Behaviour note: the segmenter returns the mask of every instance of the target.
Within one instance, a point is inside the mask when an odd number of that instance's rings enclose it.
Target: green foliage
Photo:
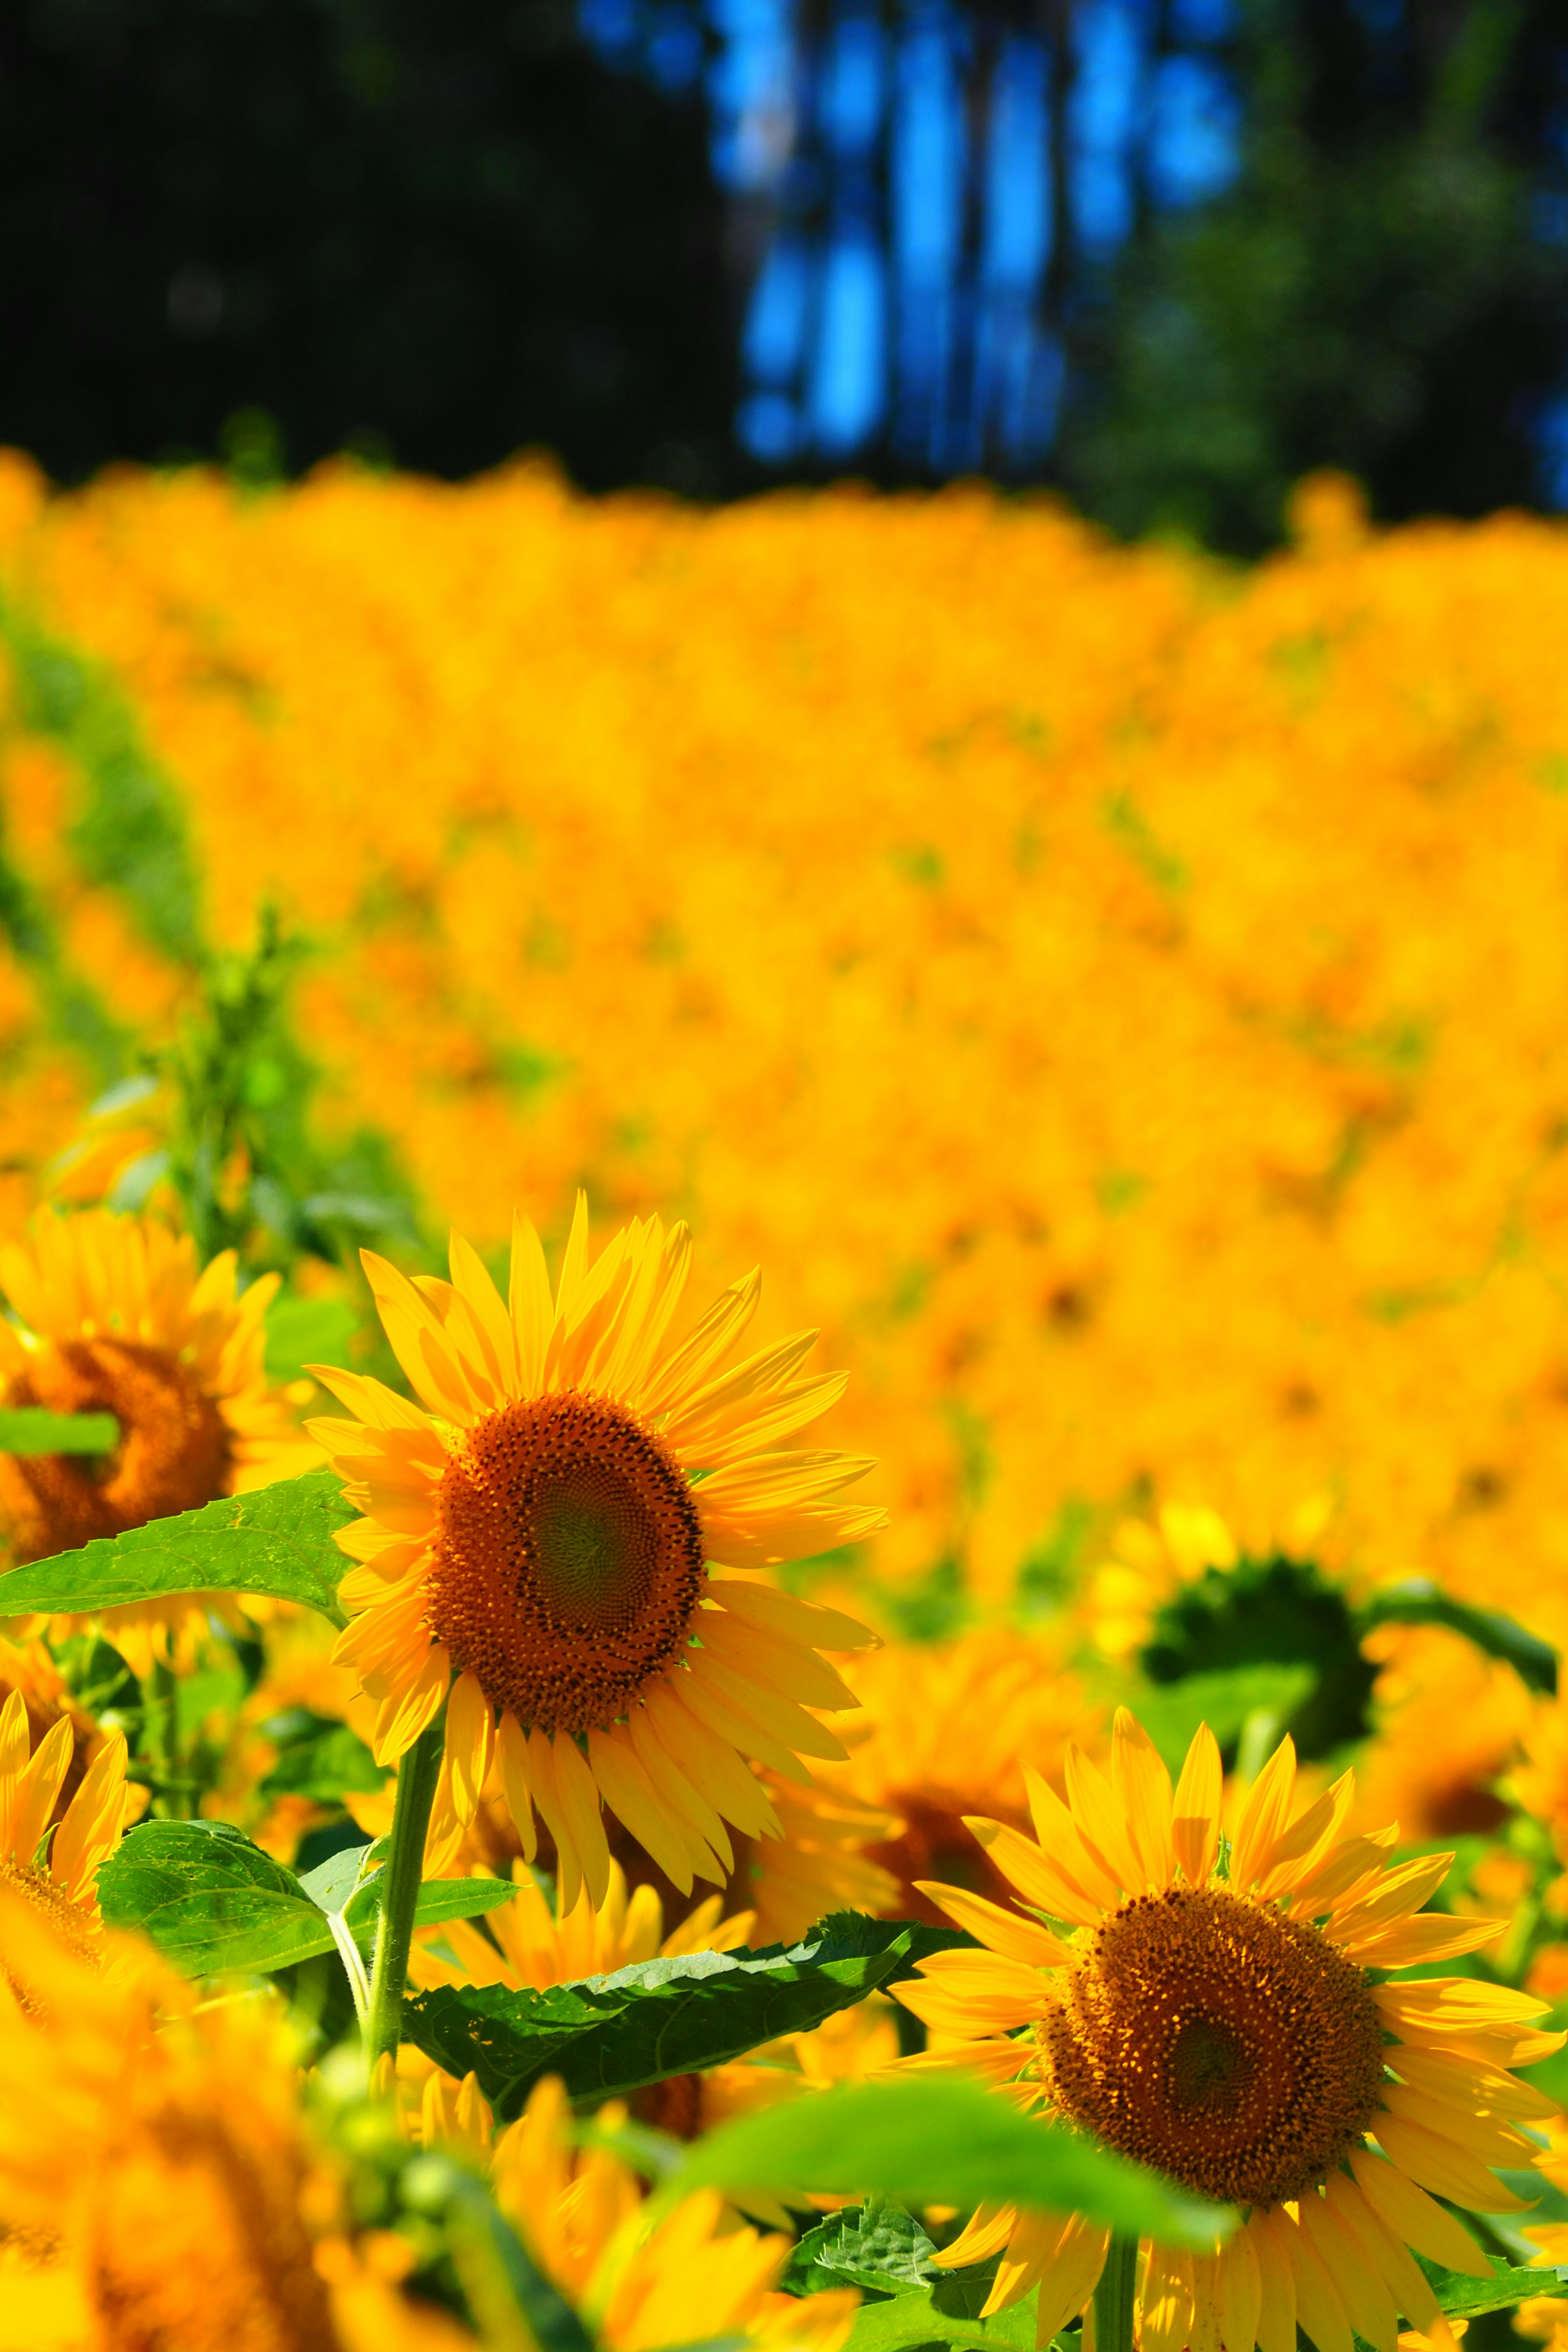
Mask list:
[[[35,731],[58,740],[78,771],[79,803],[68,837],[80,869],[91,882],[121,895],[148,942],[175,962],[195,966],[203,957],[201,892],[180,796],[146,750],[132,709],[108,671],[45,631],[34,620],[12,613],[0,618],[11,651],[23,720]]]
[[[1369,1704],[1377,1669],[1363,1653],[1363,1639],[1374,1627],[1390,1622],[1444,1625],[1513,1667],[1530,1689],[1555,1693],[1558,1659],[1553,1649],[1501,1612],[1483,1610],[1447,1595],[1428,1579],[1412,1578],[1383,1589],[1356,1609],[1342,1586],[1311,1562],[1277,1553],[1265,1559],[1244,1558],[1231,1570],[1213,1568],[1170,1597],[1158,1611],[1140,1664],[1157,1690],[1139,1706],[1152,1738],[1171,1761],[1200,1718],[1208,1720],[1223,1748],[1233,1754],[1245,1722],[1270,1715],[1280,1731],[1289,1731],[1302,1758],[1314,1759],[1369,1735]]]
[[[986,2200],[1086,2214],[1130,2235],[1156,2234],[1170,2243],[1204,2248],[1226,2234],[1237,2217],[1227,2208],[1207,2204],[1064,2125],[1028,2116],[963,2074],[938,2074],[841,2087],[758,2111],[721,2127],[698,2143],[663,2197],[707,2184],[735,2190],[839,2194],[877,2190],[911,2205],[944,2204],[967,2209]]]
[[[301,1297],[280,1294],[268,1312],[266,1329],[266,1368],[269,1380],[281,1383],[299,1378],[309,1363],[344,1363],[360,1319],[349,1300],[331,1297]]]
[[[1362,1654],[1360,1627],[1342,1590],[1313,1563],[1277,1554],[1263,1559],[1244,1558],[1232,1570],[1211,1569],[1173,1595],[1158,1612],[1140,1663],[1152,1683],[1175,1685],[1192,1677],[1272,1664],[1311,1669],[1313,1686],[1279,1728],[1289,1732],[1303,1758],[1317,1758],[1365,1735],[1370,1727],[1367,1708],[1377,1669]]]
[[[262,1726],[264,1735],[279,1743],[279,1759],[259,1784],[258,1795],[268,1799],[289,1794],[324,1803],[337,1802],[346,1793],[371,1793],[381,1790],[387,1776],[363,1741],[342,1722],[318,1717],[303,1709],[296,1709]]]
[[[65,1414],[32,1408],[0,1409],[0,1452],[28,1457],[53,1454],[105,1454],[112,1453],[120,1440],[120,1427],[113,1415],[104,1412]]]
[[[1110,276],[1100,305],[1083,304],[1059,456],[1064,480],[1081,505],[1127,536],[1163,530],[1249,557],[1281,539],[1291,485],[1311,468],[1333,465],[1371,484],[1374,510],[1390,519],[1438,510],[1477,515],[1541,496],[1532,419],[1561,375],[1568,272],[1560,239],[1534,230],[1531,166],[1519,152],[1521,128],[1542,120],[1530,91],[1555,70],[1540,47],[1542,18],[1502,0],[1485,0],[1413,27],[1410,10],[1348,11],[1279,0],[1241,0],[1229,54],[1246,110],[1242,175],[1207,205],[1152,213]]]
[[[1415,2257],[1446,2315],[1451,2317],[1474,2318],[1487,2313],[1507,2309],[1535,2297],[1560,2297],[1568,2294],[1568,2268],[1516,2266],[1499,2257],[1487,2255],[1493,2275],[1488,2281],[1444,2269],[1418,2253]]]
[[[1265,1717],[1282,1727],[1297,1717],[1318,1683],[1311,1666],[1264,1664],[1191,1675],[1138,1694],[1135,1712],[1169,1769],[1177,1773],[1199,1725],[1206,1722],[1223,1750],[1235,1751],[1247,1727]]]
[[[374,1845],[347,1850],[302,1879],[225,1822],[184,1821],[145,1822],[132,1830],[100,1871],[99,1888],[104,1918],[110,1927],[143,1931],[170,1963],[189,1976],[269,1973],[335,1948],[328,1916],[341,1916],[357,1943],[370,1944],[379,1907],[374,1869],[381,1857]],[[433,1880],[422,1887],[416,1916],[419,1925],[477,1916],[510,1899],[514,1890],[505,1880]]]
[[[942,2280],[946,2275],[930,2260],[938,2249],[920,2221],[903,2208],[879,2198],[868,2198],[864,2206],[834,2214],[804,2233],[794,2250],[780,2284],[787,2292],[807,2294],[847,2284],[886,2295]]]
[[[823,1923],[802,1944],[756,1953],[708,1953],[642,1963],[582,1984],[517,1992],[501,1988],[439,1988],[405,2003],[405,2034],[438,2064],[460,2077],[472,2069],[497,2115],[508,2120],[519,2111],[533,2082],[547,2072],[559,2074],[574,2098],[590,2101],[626,2095],[666,2077],[727,2063],[763,2042],[811,2028],[888,1982],[910,1974],[919,1957],[971,1940],[955,1931],[839,1915]]]
[[[1005,2347],[1012,2352],[1034,2352],[1037,2295],[1033,2294],[1003,2312],[983,2321],[978,2315],[985,2294],[975,2295],[960,2279],[946,2284],[922,2286],[889,2299],[865,2302],[857,2315],[845,2352],[902,2352],[905,2347],[926,2345],[970,2347]]]
[[[415,1230],[409,1191],[384,1140],[364,1132],[337,1150],[323,1150],[310,1120],[317,1071],[294,1037],[288,1015],[288,993],[304,948],[284,938],[274,909],[267,908],[254,950],[212,958],[205,967],[202,1000],[156,1065],[170,1088],[174,1111],[165,1166],[204,1258],[226,1246],[245,1251],[260,1227],[270,1238],[270,1254],[286,1261],[301,1250],[332,1260],[350,1260],[362,1241],[413,1240]]]
[[[1557,1694],[1558,1655],[1551,1646],[1501,1612],[1479,1609],[1444,1592],[1427,1578],[1410,1578],[1375,1591],[1361,1615],[1363,1629],[1392,1622],[1440,1625],[1465,1636],[1481,1651],[1511,1665],[1527,1687],[1550,1696]]]
[[[331,1538],[356,1515],[343,1500],[341,1483],[331,1471],[320,1470],[92,1541],[78,1550],[16,1569],[0,1578],[0,1617],[32,1612],[91,1612],[137,1601],[202,1591],[242,1592],[289,1600],[309,1606],[341,1625],[344,1621],[335,1592],[348,1564]]]

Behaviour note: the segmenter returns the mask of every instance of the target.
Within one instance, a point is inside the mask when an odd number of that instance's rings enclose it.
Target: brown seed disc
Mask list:
[[[525,1726],[575,1734],[616,1721],[648,1681],[680,1658],[706,1579],[701,1528],[689,1486],[665,1446],[622,1408],[608,1401],[571,1393],[509,1404],[468,1431],[437,1490],[438,1525],[429,1579],[431,1630],[495,1704]]]
[[[232,1467],[232,1434],[218,1407],[202,1388],[194,1371],[169,1350],[153,1345],[109,1336],[49,1342],[37,1349],[5,1397],[8,1407],[39,1407],[64,1413],[108,1412],[121,1424],[121,1442],[109,1456],[51,1455],[29,1457],[0,1456],[0,1516],[16,1558],[34,1560],[205,1503],[226,1492]]]
[[[1382,2026],[1366,1977],[1315,1928],[1219,1888],[1179,1889],[1128,1901],[1097,1930],[1038,2029],[1042,2073],[1058,2109],[1112,2146],[1206,2197],[1263,2208],[1298,2197],[1324,2178],[1363,2136],[1380,2104],[1384,2071]]]

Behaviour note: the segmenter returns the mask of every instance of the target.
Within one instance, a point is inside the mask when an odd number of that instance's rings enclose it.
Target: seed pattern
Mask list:
[[[1128,1901],[1096,1930],[1060,1998],[1037,2026],[1041,2071],[1057,2108],[1119,2149],[1205,2195],[1257,2208],[1295,2199],[1322,2179],[1365,2132],[1381,2101],[1382,2030],[1366,1976],[1311,1927],[1222,1888],[1174,1888]]]
[[[685,1476],[659,1441],[622,1407],[593,1396],[570,1393],[514,1402],[486,1417],[468,1433],[440,1482],[428,1623],[460,1668],[470,1671],[491,1703],[529,1727],[574,1734],[615,1721],[652,1677],[679,1660],[706,1578],[701,1525]]]

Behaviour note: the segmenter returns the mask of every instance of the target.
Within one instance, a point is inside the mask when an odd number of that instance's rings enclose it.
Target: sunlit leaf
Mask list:
[[[1446,2315],[1469,2319],[1538,2297],[1554,2298],[1568,2295],[1568,2267],[1517,2267],[1497,2256],[1486,2256],[1493,2271],[1488,2281],[1447,2270],[1419,2255],[1415,2256]]]
[[[807,2030],[888,1981],[910,1975],[918,1958],[970,1940],[954,1931],[844,1914],[826,1921],[797,1946],[756,1953],[707,1953],[637,1964],[604,1978],[541,1991],[485,1988],[440,1988],[406,2003],[404,2033],[437,2063],[459,2077],[472,2069],[487,2099],[504,2119],[517,2114],[532,2083],[544,2072],[558,2074],[579,2100],[623,2095],[671,2075],[719,2065],[779,2036]]]
[[[90,1542],[81,1549],[29,1564],[0,1576],[0,1617],[39,1612],[86,1612],[178,1593],[214,1591],[251,1593],[301,1602],[341,1625],[344,1621],[336,1589],[349,1564],[331,1538],[356,1515],[342,1498],[341,1481],[324,1468]]]
[[[357,1942],[368,1946],[374,1937],[378,1903],[377,1879],[362,1877],[372,1846],[351,1848],[303,1879],[267,1854],[229,1824],[206,1822],[152,1822],[132,1830],[98,1874],[100,1902],[107,1925],[145,1933],[172,1965],[189,1976],[270,1973],[335,1948],[326,1912],[341,1911]],[[511,1884],[489,1878],[427,1881],[421,1889],[415,1917],[419,1925],[476,1916],[510,1898]]]
[[[1067,2126],[1028,2116],[965,2076],[933,2074],[839,2088],[757,2112],[719,2128],[698,2145],[676,2179],[681,2191],[699,2185],[781,2193],[853,2194],[875,2189],[910,2204],[972,2207],[984,2199],[1088,2215],[1126,2232],[1158,2235],[1171,2243],[1209,2247],[1235,2223],[1230,2210],[1204,2203]]]

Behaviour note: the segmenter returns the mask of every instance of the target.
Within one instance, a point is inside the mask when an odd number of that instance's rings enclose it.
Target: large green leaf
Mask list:
[[[100,1903],[108,1925],[144,1932],[172,1964],[188,1976],[268,1973],[335,1948],[327,1912],[343,1915],[357,1942],[367,1945],[374,1937],[379,1899],[376,1879],[363,1876],[369,1847],[350,1849],[302,1880],[227,1824],[209,1822],[153,1822],[132,1830],[98,1874]],[[415,1915],[419,1925],[476,1916],[510,1899],[515,1890],[509,1882],[487,1879],[426,1881]]]
[[[987,2199],[1061,2211],[1079,2210],[1126,2232],[1158,2235],[1168,2242],[1210,2247],[1236,2223],[1234,2210],[1203,2202],[1068,2126],[1028,2116],[965,2075],[925,2074],[835,2089],[757,2112],[721,2127],[698,2144],[672,2183],[681,2191],[702,2185],[784,2194],[880,2192],[910,2204],[971,2207]]]
[[[857,2315],[845,2352],[903,2352],[903,2347],[920,2345],[948,2345],[965,2347],[1007,2347],[1007,2352],[1035,2352],[1037,2295],[1033,2293],[1004,2312],[984,2320],[969,2307],[977,2298],[957,2279],[937,2285],[924,2285],[890,2298],[864,2302]]]
[[[1561,2297],[1568,2294],[1568,2268],[1514,2266],[1498,2256],[1486,2256],[1493,2271],[1488,2281],[1447,2270],[1419,2255],[1415,2256],[1446,2315],[1469,2319],[1537,2297]]]
[[[143,1525],[0,1576],[0,1618],[37,1612],[87,1612],[172,1594],[205,1591],[244,1592],[293,1601],[312,1607],[341,1626],[344,1622],[336,1589],[349,1564],[332,1538],[354,1516],[333,1473],[323,1469]]]
[[[1361,1623],[1367,1628],[1391,1622],[1439,1625],[1464,1635],[1483,1652],[1510,1664],[1529,1688],[1552,1696],[1557,1690],[1558,1661],[1556,1651],[1504,1613],[1473,1606],[1445,1591],[1429,1579],[1413,1576],[1374,1591],[1361,1613]]]
[[[113,1452],[120,1440],[120,1426],[112,1413],[62,1414],[35,1408],[0,1409],[0,1452],[20,1456],[59,1454],[106,1454]]]
[[[623,2095],[660,2079],[723,2063],[771,2039],[811,2028],[886,1982],[910,1975],[919,1957],[971,1940],[957,1931],[840,1915],[824,1923],[802,1944],[754,1953],[708,1953],[637,1964],[604,1978],[542,1991],[442,1987],[406,2004],[404,2033],[443,2068],[460,2076],[472,2070],[491,2106],[506,2120],[517,2114],[532,2083],[543,2073],[557,2073],[580,2101]]]

